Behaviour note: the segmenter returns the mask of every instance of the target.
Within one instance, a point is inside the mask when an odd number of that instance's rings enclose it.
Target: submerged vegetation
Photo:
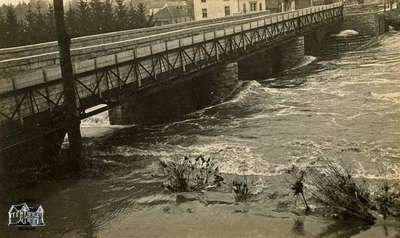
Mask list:
[[[224,179],[219,173],[219,169],[210,158],[206,159],[201,155],[193,159],[186,156],[182,159],[163,161],[159,161],[164,172],[167,177],[166,181],[163,185],[163,187],[172,192],[185,192],[207,190],[213,189],[220,186]]]
[[[299,198],[301,196],[307,211],[310,210],[306,199],[304,193],[304,186],[305,172],[304,170],[300,170],[296,167],[294,166],[287,172],[290,174],[295,178],[295,180],[292,184],[290,188],[293,192],[295,197],[295,203],[297,203],[297,201]]]
[[[323,212],[344,220],[351,219],[366,224],[372,224],[381,216],[384,220],[388,217],[400,218],[400,191],[396,189],[394,185],[390,185],[386,182],[378,188],[376,192],[373,192],[373,186],[365,181],[359,182],[350,171],[335,163],[324,160],[317,167],[301,169],[294,166],[287,172],[294,178],[290,185],[290,189],[295,198],[295,201],[301,199],[304,205],[306,211],[311,211],[309,204],[310,201],[323,205]],[[219,187],[224,183],[224,179],[220,174],[218,166],[210,159],[200,155],[195,158],[185,157],[181,159],[161,161],[161,166],[166,177],[163,187],[169,191],[174,193],[183,192],[201,192],[207,190],[213,190]],[[247,202],[252,195],[249,190],[249,186],[246,175],[241,178],[232,180],[232,189],[234,196],[236,202]]]
[[[356,182],[349,171],[336,164],[334,164],[326,160],[322,165],[322,170],[319,171],[311,170],[308,177],[313,188],[311,192],[314,198],[320,203],[331,209],[333,213],[346,217],[354,217],[362,220],[368,223],[374,223],[375,217],[370,213],[371,205],[370,192],[365,183],[361,185]]]
[[[377,218],[381,216],[385,219],[389,216],[395,217],[399,217],[400,213],[400,192],[395,192],[385,181],[379,192],[373,192],[373,186],[365,181],[359,182],[355,180],[351,172],[339,165],[329,161],[323,161],[321,165],[320,169],[311,169],[307,176],[312,196],[317,202],[328,208],[331,213],[339,216],[345,219],[351,217],[369,224],[373,224]]]
[[[233,180],[232,187],[235,197],[235,201],[238,202],[243,202],[248,200],[251,195],[249,191],[249,187],[248,184],[247,179],[245,176],[244,179],[240,180]]]

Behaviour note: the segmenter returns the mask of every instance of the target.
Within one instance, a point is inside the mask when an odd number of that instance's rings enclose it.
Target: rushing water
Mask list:
[[[385,179],[400,180],[400,78],[400,33],[390,33],[381,39],[378,46],[359,52],[350,52],[337,59],[323,60],[307,56],[301,67],[288,72],[277,78],[245,82],[237,95],[227,102],[209,107],[185,116],[173,123],[148,127],[129,126],[125,127],[107,126],[105,122],[107,115],[101,115],[83,124],[83,130],[93,168],[87,172],[91,175],[83,179],[44,182],[34,187],[15,190],[1,198],[6,206],[1,208],[0,237],[385,237],[400,237],[400,223],[390,221],[369,227],[336,222],[332,219],[314,215],[304,216],[295,213],[290,206],[294,201],[287,188],[285,172],[293,163],[300,167],[313,166],[317,158],[329,158],[339,161],[354,172],[357,177],[373,180]],[[198,201],[176,205],[162,191],[157,160],[161,158],[172,158],[202,154],[216,160],[222,172],[228,175],[249,175],[252,191],[258,193],[258,200],[245,204],[216,204],[206,205]],[[25,198],[34,199],[45,208],[47,226],[33,231],[20,231],[7,227],[6,212],[9,204]]]

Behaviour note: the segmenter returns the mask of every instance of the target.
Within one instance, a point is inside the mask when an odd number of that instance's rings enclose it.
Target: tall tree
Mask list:
[[[0,13],[0,48],[2,48],[6,47],[6,38],[4,32],[5,34],[5,20],[3,15],[1,11]]]
[[[79,28],[77,29],[79,36],[85,35],[89,34],[90,30],[89,27],[89,20],[88,16],[89,12],[89,6],[86,0],[79,0],[77,8],[77,20],[79,23]]]
[[[47,33],[50,41],[52,41],[56,39],[56,30],[54,14],[54,8],[52,4],[49,4],[48,9],[46,16],[47,23],[46,26]]]
[[[48,30],[46,28],[47,25],[46,16],[43,12],[43,10],[42,6],[39,1],[38,1],[36,5],[35,14],[36,19],[35,20],[35,28],[34,30],[38,37],[38,39],[36,43],[48,41],[50,38],[47,33],[48,33]]]
[[[69,7],[65,14],[65,21],[67,26],[67,30],[71,37],[77,37],[79,34],[79,30],[77,18],[76,11],[75,11],[70,2]]]
[[[6,9],[5,24],[5,34],[7,38],[5,43],[6,47],[16,46],[17,45],[21,44],[21,40],[20,36],[21,30],[21,26],[18,21],[17,16],[16,16],[14,7],[12,5],[8,5]]]
[[[122,30],[127,29],[128,25],[128,18],[126,6],[124,2],[124,0],[116,0],[115,16],[116,25],[116,29],[118,30]]]
[[[153,16],[152,15],[148,17],[147,16],[147,10],[144,4],[143,3],[139,3],[136,8],[135,24],[137,28],[149,27],[154,26]]]
[[[35,34],[36,22],[36,17],[34,11],[32,10],[32,6],[30,2],[27,6],[27,11],[26,9],[25,17],[24,32],[27,38],[31,40],[29,41],[35,42],[39,39],[37,39],[37,35]],[[28,42],[30,43],[32,42]]]
[[[103,24],[104,32],[109,32],[114,30],[116,25],[113,13],[112,1],[110,0],[105,0],[104,7],[104,13]]]
[[[104,28],[103,24],[104,22],[104,9],[105,7],[103,2],[99,0],[91,0],[89,4],[90,8],[90,15],[89,13],[90,19],[90,27],[91,33],[96,34],[102,32],[103,32]]]

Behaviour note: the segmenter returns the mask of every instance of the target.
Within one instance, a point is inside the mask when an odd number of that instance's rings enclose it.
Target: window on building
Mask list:
[[[208,9],[204,8],[202,10],[202,18],[207,18],[207,10]]]
[[[243,13],[246,13],[247,12],[246,5],[247,4],[243,3]]]
[[[230,16],[230,6],[226,6],[224,7],[225,15],[226,16]]]
[[[259,9],[261,12],[262,8],[262,3],[259,3]]]
[[[202,3],[205,3],[207,1],[205,0],[201,0]]]
[[[256,11],[257,9],[256,10],[257,6],[257,3],[255,2],[251,2],[250,5],[250,11]]]

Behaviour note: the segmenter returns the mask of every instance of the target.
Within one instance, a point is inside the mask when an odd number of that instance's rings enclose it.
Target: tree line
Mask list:
[[[67,30],[71,37],[75,37],[138,28],[149,27],[154,25],[152,16],[148,16],[146,6],[141,3],[135,5],[131,2],[128,3],[124,0],[115,0],[115,3],[111,0],[79,0],[76,4],[67,6],[65,13],[65,18]],[[50,3],[46,8],[39,4],[35,4],[29,3],[22,6],[4,5],[0,7],[0,48],[4,48],[52,41],[56,40],[56,33],[54,15],[54,8]],[[16,14],[20,12],[20,8],[23,8],[21,16]]]

